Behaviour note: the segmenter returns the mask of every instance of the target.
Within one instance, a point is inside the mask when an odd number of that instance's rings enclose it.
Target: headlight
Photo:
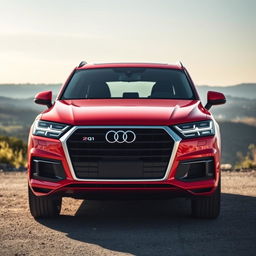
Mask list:
[[[71,127],[69,125],[51,122],[45,121],[37,120],[34,122],[33,131],[33,135],[45,137],[54,138],[58,139],[59,138]]]
[[[183,138],[191,138],[207,136],[211,136],[215,134],[213,121],[212,120],[209,120],[205,121],[190,123],[181,124],[174,126],[175,130],[178,131]]]

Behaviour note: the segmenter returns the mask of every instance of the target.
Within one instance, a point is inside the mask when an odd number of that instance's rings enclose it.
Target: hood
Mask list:
[[[42,114],[41,119],[44,120],[75,125],[145,125],[171,125],[179,123],[198,121],[205,120],[210,118],[210,113],[205,109],[204,109],[199,100],[179,100],[145,99],[89,99],[85,100],[57,100],[53,106]]]

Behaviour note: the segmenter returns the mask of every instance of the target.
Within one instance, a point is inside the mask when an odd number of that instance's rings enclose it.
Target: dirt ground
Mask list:
[[[28,211],[26,174],[22,173],[0,173],[0,256],[11,255],[21,256],[30,255],[128,255],[150,255],[154,256],[165,255],[177,255],[181,256],[192,255],[215,255],[255,255],[256,251],[256,172],[238,173],[223,172],[222,177],[222,209],[220,217],[216,220],[198,220],[190,217],[189,199],[174,199],[166,201],[130,201],[124,202],[120,201],[112,202],[86,201],[70,199],[64,199],[61,215],[58,219],[35,221]]]

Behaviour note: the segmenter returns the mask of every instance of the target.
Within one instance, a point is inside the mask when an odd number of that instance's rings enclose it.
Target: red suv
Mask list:
[[[134,63],[95,64],[91,65],[81,62],[79,66],[75,68],[60,91],[54,103],[52,103],[52,91],[38,93],[35,98],[35,103],[45,105],[49,108],[37,117],[32,126],[29,138],[28,156],[29,204],[31,213],[35,218],[52,217],[60,214],[62,197],[69,197],[81,199],[118,199],[140,198],[149,199],[158,198],[162,199],[177,196],[187,197],[191,198],[192,213],[193,217],[210,218],[215,218],[219,215],[220,207],[220,163],[221,145],[219,127],[209,110],[211,106],[225,103],[225,98],[223,94],[215,92],[208,92],[208,100],[206,106],[202,105],[195,87],[187,71],[182,64],[177,65]]]

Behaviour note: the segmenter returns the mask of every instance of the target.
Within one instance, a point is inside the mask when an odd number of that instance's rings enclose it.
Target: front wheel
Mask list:
[[[28,196],[29,206],[31,214],[34,218],[49,218],[58,216],[60,213],[62,201],[62,198],[55,198],[48,196],[39,196],[41,197],[34,195],[34,194],[29,186],[28,187]]]
[[[210,196],[203,197],[199,198],[192,199],[192,205],[191,203],[192,209],[192,215],[193,217],[202,218],[214,219],[218,217],[220,212],[220,208],[221,188],[221,184],[220,180],[218,186],[216,189],[214,193]]]

